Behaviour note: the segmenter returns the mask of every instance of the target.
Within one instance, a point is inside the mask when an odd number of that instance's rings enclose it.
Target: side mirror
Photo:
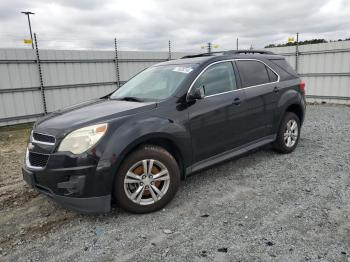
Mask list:
[[[201,86],[192,91],[189,95],[189,100],[199,100],[204,98],[205,94],[204,90],[204,86]]]

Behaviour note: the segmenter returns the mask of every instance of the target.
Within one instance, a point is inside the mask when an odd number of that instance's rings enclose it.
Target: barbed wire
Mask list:
[[[88,49],[103,50],[114,50],[114,39],[112,36],[110,39],[88,38],[87,37],[81,38],[50,38],[42,37],[38,36],[38,41],[41,49],[70,49],[77,50],[81,49],[84,50]],[[168,40],[164,41],[148,41],[144,42],[144,46],[140,45],[137,45],[138,41],[125,40],[121,39],[120,41],[118,38],[118,44],[120,51],[129,51],[133,50],[146,51],[150,51],[154,50],[159,51],[168,51]],[[15,36],[14,35],[5,37],[5,34],[0,34],[0,48],[31,48],[31,44],[25,44],[23,39],[30,39],[30,37],[26,36],[19,35]],[[155,48],[151,47],[155,45]]]

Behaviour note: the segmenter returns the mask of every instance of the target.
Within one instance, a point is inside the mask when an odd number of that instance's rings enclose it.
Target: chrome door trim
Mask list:
[[[192,82],[189,89],[188,90],[186,96],[186,101],[188,101],[188,98],[189,94],[193,87],[195,83],[198,79],[204,72],[206,70],[211,66],[216,64],[225,62],[244,61],[251,61],[249,60],[257,61],[264,64],[267,67],[275,73],[278,77],[277,81],[271,82],[266,83],[257,85],[250,86],[224,92],[211,95],[207,96],[206,95],[203,99],[227,93],[233,92],[250,88],[257,87],[280,82],[280,76],[277,72],[264,62],[258,59],[242,58],[238,58],[236,59],[229,59],[218,61],[216,61],[208,65],[203,69],[202,70]]]

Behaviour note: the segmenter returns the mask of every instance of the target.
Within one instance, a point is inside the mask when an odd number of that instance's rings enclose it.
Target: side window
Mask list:
[[[263,84],[270,82],[267,69],[264,63],[253,60],[239,60],[236,62],[241,78],[243,87],[247,87],[252,86]]]
[[[206,96],[217,94],[229,91],[236,89],[236,82],[232,64],[229,62],[221,62],[223,63],[218,63],[211,66],[205,71],[202,74],[197,80],[193,88],[203,87],[205,95]]]
[[[276,82],[278,79],[278,77],[270,68],[266,67],[266,71],[267,70],[270,82]]]
[[[278,68],[278,73],[280,76],[282,80],[286,80],[293,79],[298,77],[298,75],[290,65],[285,59],[271,59],[270,61],[274,63]]]

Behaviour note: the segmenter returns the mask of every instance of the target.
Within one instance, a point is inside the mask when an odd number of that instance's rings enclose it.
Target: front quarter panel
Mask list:
[[[142,116],[135,117],[128,119],[124,119],[116,123],[111,124],[110,129],[115,131],[111,133],[106,142],[104,151],[97,167],[98,172],[107,172],[109,173],[111,189],[112,189],[114,177],[118,168],[127,154],[131,152],[134,148],[150,139],[159,139],[161,138],[170,140],[176,145],[182,155],[185,166],[190,165],[191,159],[192,159],[190,135],[186,127],[182,124],[169,119],[156,116],[144,118]]]

